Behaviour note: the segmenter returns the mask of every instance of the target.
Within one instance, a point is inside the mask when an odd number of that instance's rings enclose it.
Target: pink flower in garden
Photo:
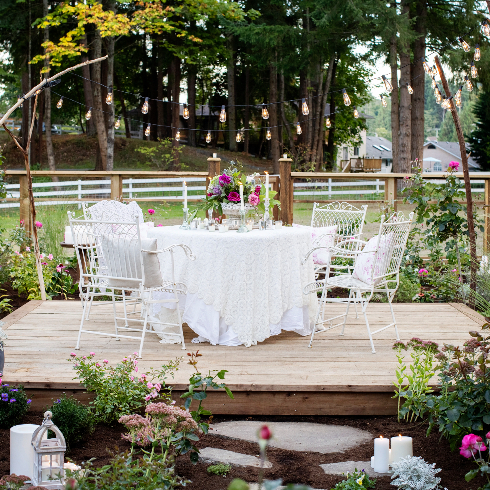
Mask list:
[[[449,166],[453,171],[457,170],[460,164],[460,163],[455,161],[451,161],[449,164]]]
[[[30,247],[27,246],[26,249],[27,252],[30,252]]]
[[[238,202],[240,201],[240,196],[237,192],[233,191],[232,192],[231,191],[227,197],[227,198],[229,201]]]
[[[156,391],[160,391],[161,387],[161,384],[160,383],[156,383],[155,386]]]
[[[64,265],[63,264],[59,264],[56,268],[57,272],[62,272],[62,271],[64,267]]]
[[[20,255],[20,253],[18,251],[14,251],[15,254]]]
[[[272,436],[272,434],[270,430],[267,425],[263,425],[260,430],[259,433],[259,435],[260,439],[267,440],[269,440]]]
[[[409,180],[411,178],[409,176],[405,176],[404,178],[405,180]]]
[[[151,389],[153,388],[153,384],[150,382],[148,382],[147,385],[148,388]]]
[[[256,206],[259,204],[260,200],[259,196],[254,193],[252,194],[250,194],[248,200],[251,205]]]
[[[24,220],[20,220],[20,226],[23,226],[24,224]]]
[[[224,174],[219,177],[219,183],[222,187],[226,185],[231,183],[231,177],[225,174]]]
[[[38,221],[37,220],[34,224],[37,228],[41,229],[43,225],[42,222]]]
[[[153,209],[148,209],[148,213],[151,215],[153,215],[155,212],[155,210]]]
[[[85,360],[88,358],[85,356],[83,356],[82,359]]]
[[[132,381],[134,381],[134,376],[131,376],[130,379]]]
[[[75,357],[76,357],[76,355],[73,351],[72,353],[71,351],[70,356]]]
[[[90,352],[90,356],[95,356],[95,352]]]
[[[151,399],[150,395],[147,395],[145,398],[146,401],[149,401]]]
[[[136,365],[134,368],[135,373],[136,372],[138,372],[138,368]]]
[[[100,367],[102,366],[98,363],[96,363],[96,367]]]
[[[144,379],[146,379],[147,375],[146,377],[146,374],[142,374],[141,377]]]
[[[457,272],[457,269],[453,269],[452,272]]]
[[[489,439],[490,441],[490,430],[486,435],[487,442]],[[1,377],[0,379],[0,385],[1,383]]]
[[[47,262],[42,262],[42,265],[48,265]]]
[[[51,254],[49,254],[48,257],[49,260],[53,260],[53,255]]]
[[[39,257],[42,259],[44,258],[44,254],[40,253]]]
[[[256,195],[260,195],[261,190],[261,186],[259,185],[258,184],[255,188],[254,194],[255,193]]]
[[[481,437],[474,434],[469,434],[464,436],[462,441],[462,445],[460,448],[460,455],[466,458],[469,458],[474,455],[478,451],[486,451],[486,446],[485,446]]]
[[[65,484],[65,488],[69,490],[75,490],[77,487],[77,482],[74,478],[70,478],[68,479],[67,479]]]
[[[162,224],[158,224],[157,227],[162,227],[163,225]]]
[[[424,276],[428,275],[428,270],[423,268],[419,270],[418,273],[420,276]]]
[[[105,359],[102,361],[104,364],[107,364],[109,361]]]

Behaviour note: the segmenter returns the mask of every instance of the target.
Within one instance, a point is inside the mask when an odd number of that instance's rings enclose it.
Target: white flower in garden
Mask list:
[[[409,456],[392,465],[393,472],[391,485],[395,486],[400,490],[440,490],[439,484],[442,478],[434,476],[442,470],[435,468],[435,464],[429,464],[420,457],[413,457]]]

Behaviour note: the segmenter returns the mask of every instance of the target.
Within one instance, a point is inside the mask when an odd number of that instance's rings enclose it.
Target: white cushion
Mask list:
[[[293,223],[292,227],[303,228],[307,228],[311,230],[313,245],[313,247],[333,247],[335,243],[335,237],[338,229],[337,225],[325,227],[314,227],[295,224]],[[318,265],[327,265],[330,261],[330,255],[328,249],[319,249],[312,253],[313,262]]]
[[[391,254],[391,248],[393,240],[393,232],[380,237],[378,251],[376,254],[378,235],[371,238],[358,256],[355,262],[353,274],[353,278],[358,279],[369,285],[374,281],[374,285],[378,285],[382,278],[372,279],[385,274],[388,266]]]

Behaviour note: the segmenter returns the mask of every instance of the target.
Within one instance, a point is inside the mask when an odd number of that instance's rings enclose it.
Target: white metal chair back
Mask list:
[[[142,224],[144,221],[143,213],[137,202],[133,201],[126,204],[119,201],[111,200],[109,201],[105,200],[98,202],[92,206],[88,206],[87,203],[82,203],[83,212],[86,220],[101,221],[121,221],[132,222],[137,221]]]

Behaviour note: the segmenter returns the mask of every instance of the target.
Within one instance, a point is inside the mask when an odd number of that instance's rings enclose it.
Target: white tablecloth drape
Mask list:
[[[197,259],[190,262],[178,248],[174,254],[175,260],[176,281],[187,284],[188,292],[185,298],[181,297],[180,308],[183,312],[183,321],[198,334],[200,342],[206,340],[214,344],[251,346],[285,330],[291,330],[303,335],[310,335],[316,311],[316,299],[314,295],[303,295],[303,287],[314,280],[314,269],[312,261],[302,266],[301,261],[311,247],[311,236],[308,230],[285,227],[279,230],[263,231],[256,230],[242,235],[233,231],[222,233],[199,230],[184,231],[176,227],[159,227],[148,230],[148,238],[157,238],[159,250],[173,244],[183,243],[189,246]],[[153,306],[152,315],[158,315],[162,321],[174,312],[157,304]],[[162,273],[165,278],[170,278],[170,261],[167,253],[160,257]],[[160,335],[165,338],[164,331]]]

